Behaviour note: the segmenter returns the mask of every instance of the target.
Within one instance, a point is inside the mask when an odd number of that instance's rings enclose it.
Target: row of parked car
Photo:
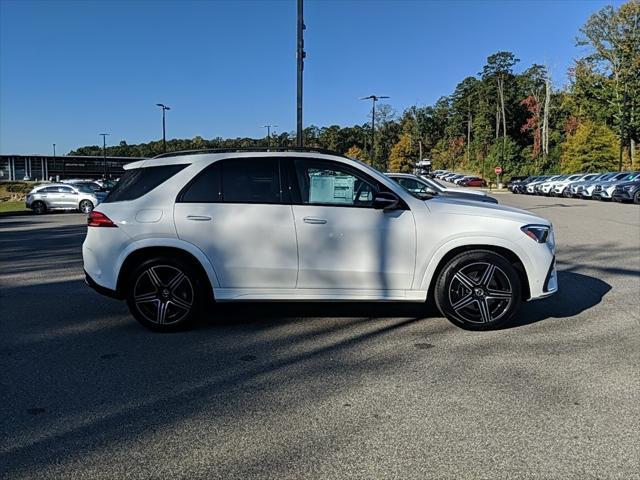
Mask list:
[[[49,211],[62,210],[74,210],[88,214],[100,203],[105,199],[109,192],[115,185],[118,180],[103,180],[69,179],[54,183],[43,183],[34,187],[27,196],[25,206],[37,214],[43,214]]]
[[[515,194],[523,194],[553,196],[560,196],[570,198],[582,198],[587,199],[610,200],[640,204],[640,172],[608,172],[604,173],[586,173],[522,177],[513,177],[508,185],[508,189]]]
[[[431,173],[432,177],[452,183],[460,186],[467,187],[486,187],[487,185],[486,181],[482,178],[477,176],[460,174],[455,172],[451,172],[446,170],[436,170]]]

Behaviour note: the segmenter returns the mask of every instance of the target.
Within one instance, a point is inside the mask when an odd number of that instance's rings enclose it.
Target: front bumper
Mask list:
[[[633,196],[632,191],[628,191],[623,189],[617,189],[613,192],[612,197],[613,200],[621,201],[625,202],[633,200]]]

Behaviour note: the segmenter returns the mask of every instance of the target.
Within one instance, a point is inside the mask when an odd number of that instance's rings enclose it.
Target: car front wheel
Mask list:
[[[640,204],[640,189],[636,191],[634,196],[633,199],[633,203],[638,204]]]
[[[202,285],[197,271],[189,264],[180,260],[169,258],[156,258],[144,262],[133,270],[129,278],[126,294],[127,304],[133,316],[144,326],[152,330],[161,332],[181,330],[191,325],[196,318],[202,302]]]
[[[493,252],[484,250],[477,250],[459,254],[447,263],[438,277],[434,292],[436,304],[443,315],[453,323],[463,328],[475,330],[495,328],[507,324],[513,317],[519,306],[521,298],[521,280],[514,266],[502,256]]]
[[[93,210],[94,206],[92,202],[88,200],[82,200],[79,205],[79,210],[83,213],[88,214]]]

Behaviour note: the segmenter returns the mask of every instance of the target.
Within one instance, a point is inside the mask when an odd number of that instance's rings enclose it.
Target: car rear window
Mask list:
[[[127,170],[103,202],[104,203],[132,200],[139,198],[152,190],[186,167],[186,164],[171,165],[133,169]]]

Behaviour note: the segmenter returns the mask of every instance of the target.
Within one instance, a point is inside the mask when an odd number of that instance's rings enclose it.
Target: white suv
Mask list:
[[[185,152],[132,163],[105,201],[88,217],[88,234],[82,247],[87,283],[103,294],[126,300],[134,317],[149,329],[167,331],[185,327],[200,314],[210,312],[216,302],[239,301],[400,301],[425,302],[432,295],[440,311],[455,324],[476,330],[501,325],[511,320],[521,300],[545,297],[557,291],[553,231],[549,221],[522,210],[492,204],[436,197],[426,200],[414,196],[388,177],[355,159],[309,150]]]

